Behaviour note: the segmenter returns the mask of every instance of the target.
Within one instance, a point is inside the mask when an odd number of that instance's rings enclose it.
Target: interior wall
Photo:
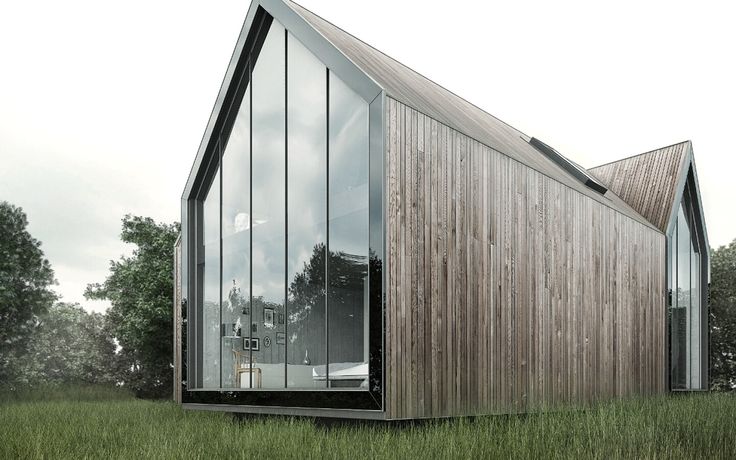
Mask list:
[[[603,398],[660,393],[666,391],[665,338],[665,236],[657,230],[635,221],[454,130],[392,99],[387,97],[386,164],[387,181],[386,252],[386,406],[388,419],[524,411],[545,406],[586,403]]]

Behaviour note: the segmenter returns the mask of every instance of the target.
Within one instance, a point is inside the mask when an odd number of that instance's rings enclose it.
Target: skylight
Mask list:
[[[591,175],[583,168],[563,155],[553,148],[538,139],[532,137],[529,142],[533,146],[576,178],[590,188],[601,194],[606,194],[607,188]]]

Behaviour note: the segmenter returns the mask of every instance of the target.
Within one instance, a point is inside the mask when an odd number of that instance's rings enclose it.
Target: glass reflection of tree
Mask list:
[[[251,314],[251,311],[262,312],[264,309],[269,308],[273,310],[275,315],[279,313],[283,313],[283,308],[282,304],[264,300],[263,296],[257,296],[253,297],[252,302],[255,310],[252,309],[250,298],[242,294],[241,288],[237,286],[236,280],[233,280],[233,284],[227,296],[227,301],[224,302],[223,308],[228,310],[230,312],[240,314],[247,316]]]
[[[687,371],[687,351],[688,347],[687,336],[689,315],[688,313],[692,314],[690,305],[692,294],[690,289],[685,290],[679,287],[676,289],[675,302],[673,306],[670,310],[670,321],[672,332],[671,356],[672,362],[672,384],[674,388],[685,388],[687,385],[686,379]]]
[[[227,297],[229,303],[229,307],[231,311],[237,311],[244,315],[249,315],[250,313],[248,300],[242,295],[241,288],[237,286],[235,278],[233,281],[233,285],[229,292]]]
[[[296,345],[289,347],[289,363],[301,363],[307,349],[313,365],[326,363],[325,336],[324,332],[325,318],[325,243],[320,243],[314,246],[310,259],[296,275],[289,286],[288,323],[288,342]],[[364,284],[367,274],[367,262],[364,256],[353,255],[338,251],[329,253],[330,329],[336,331],[344,330],[351,335],[356,343],[362,343],[363,296]],[[363,361],[363,347],[347,347],[337,343],[330,343],[331,361]],[[362,324],[358,329],[354,327],[355,323]]]
[[[252,311],[258,313],[254,319],[255,322],[257,317],[262,323],[263,319],[263,313],[264,309],[272,309],[274,312],[274,326],[276,326],[277,322],[276,318],[279,313],[283,313],[283,306],[282,304],[264,300],[262,296],[253,296],[252,309],[250,300],[246,300],[244,304],[243,311],[251,312]]]

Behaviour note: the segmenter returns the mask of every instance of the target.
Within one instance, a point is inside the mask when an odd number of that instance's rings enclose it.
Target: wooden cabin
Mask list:
[[[182,233],[176,261],[175,345],[175,397],[188,409],[390,420],[517,412],[617,398],[707,388],[707,294],[709,251],[691,142],[685,142],[590,169],[579,166],[542,141],[526,135],[289,0],[253,0],[182,196]]]

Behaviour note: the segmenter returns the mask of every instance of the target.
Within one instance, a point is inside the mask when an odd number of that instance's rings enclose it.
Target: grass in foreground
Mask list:
[[[409,427],[386,425],[353,425],[324,428],[307,419],[273,418],[252,418],[237,422],[229,414],[185,411],[173,403],[136,400],[122,392],[96,389],[71,390],[66,397],[62,391],[0,397],[0,458],[313,458],[618,458],[622,457],[651,458],[736,458],[736,396],[724,394],[697,394],[608,403],[583,411],[558,412],[523,416],[502,416],[447,420]]]

